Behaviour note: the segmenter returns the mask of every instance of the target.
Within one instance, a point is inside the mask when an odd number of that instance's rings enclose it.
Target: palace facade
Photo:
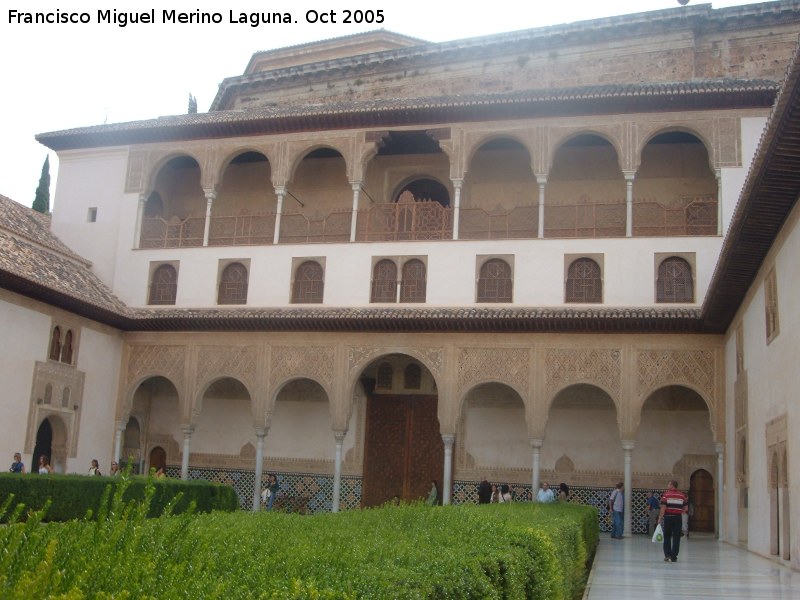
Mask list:
[[[790,432],[798,430],[798,277],[798,124],[800,1],[783,1],[720,9],[700,5],[434,44],[384,30],[255,54],[242,75],[224,80],[209,112],[40,134],[38,141],[58,153],[60,167],[52,219],[0,198],[0,322],[8,342],[1,351],[3,452],[22,450],[29,466],[46,453],[59,472],[83,472],[91,459],[130,461],[138,471],[164,466],[172,476],[220,480],[236,487],[244,507],[256,509],[267,472],[278,473],[281,503],[290,510],[337,510],[424,496],[435,479],[446,502],[474,502],[479,479],[511,484],[520,499],[530,498],[542,481],[569,483],[576,499],[605,508],[606,494],[618,480],[626,483],[626,533],[643,530],[644,493],[677,478],[693,499],[692,528],[800,566],[798,447]]]

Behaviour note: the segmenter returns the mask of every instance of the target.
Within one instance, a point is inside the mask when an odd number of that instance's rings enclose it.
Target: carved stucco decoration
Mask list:
[[[619,349],[595,349],[587,348],[565,349],[554,348],[546,350],[546,389],[549,397],[572,384],[583,383],[596,383],[615,395],[619,395],[621,389],[622,375],[622,364],[621,353]]]
[[[546,160],[547,149],[544,143],[546,139],[546,129],[541,127],[533,128],[528,126],[508,129],[474,129],[463,132],[462,146],[454,148],[460,153],[456,156],[450,156],[451,162],[456,161],[462,164],[461,171],[464,175],[468,172],[477,151],[487,142],[500,138],[506,138],[515,140],[524,146],[528,153],[531,161],[531,168],[534,173],[539,173],[540,165],[544,164]]]
[[[717,457],[714,455],[692,454],[684,454],[680,460],[676,462],[673,468],[673,476],[678,479],[680,489],[689,489],[691,475],[698,470],[702,469],[708,471],[716,481],[717,475],[716,471],[717,463]]]
[[[201,390],[201,386],[205,386],[219,377],[232,377],[245,384],[251,394],[255,392],[257,372],[258,350],[256,346],[200,346],[197,350],[197,373],[198,387],[195,391],[197,396]]]
[[[335,364],[335,348],[331,346],[272,346],[271,353],[270,389],[274,391],[278,384],[285,382],[294,377],[310,377],[323,385],[329,393],[333,388]]]
[[[179,390],[183,388],[186,357],[187,351],[185,346],[139,345],[132,345],[129,352],[128,363],[128,369],[126,379],[126,388],[131,392],[130,387],[133,383],[141,380],[149,376],[163,376],[170,380]]]
[[[599,135],[611,143],[617,155],[621,170],[630,170],[631,166],[625,164],[626,156],[630,156],[623,145],[625,137],[625,123],[588,122],[571,126],[549,127],[548,172],[552,169],[556,152],[564,141],[573,136],[582,134]]]
[[[443,348],[431,347],[398,348],[380,347],[354,346],[348,348],[348,367],[351,378],[359,371],[363,370],[371,361],[378,357],[390,354],[404,354],[418,359],[432,374],[438,385],[441,385],[441,377],[444,361],[444,353]]]
[[[643,400],[645,395],[651,393],[660,387],[671,385],[685,385],[698,391],[709,405],[709,409],[713,414],[716,403],[716,359],[714,350],[662,350],[643,350],[638,353],[637,362],[637,396]],[[715,422],[712,418],[712,427]]]
[[[524,392],[528,390],[530,355],[529,349],[501,348],[464,348],[459,351],[457,369],[457,390],[462,392],[471,388],[477,383],[491,381],[510,384],[519,391]]]
[[[143,192],[145,187],[147,162],[147,152],[140,150],[134,150],[129,153],[126,177],[125,192],[130,193]]]

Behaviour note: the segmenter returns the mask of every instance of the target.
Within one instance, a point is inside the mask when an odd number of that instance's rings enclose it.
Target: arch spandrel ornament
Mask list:
[[[150,376],[164,376],[180,389],[185,385],[185,369],[187,350],[185,346],[141,345],[132,345],[129,350],[126,379],[126,389],[130,389],[134,383]]]
[[[328,393],[334,388],[335,358],[335,348],[331,346],[272,346],[271,352],[270,389],[273,394],[281,383],[296,377],[308,377],[323,385]]]
[[[348,367],[351,380],[357,377],[364,368],[377,357],[390,354],[404,354],[416,358],[431,372],[437,382],[441,382],[440,378],[443,370],[444,358],[444,349],[435,347],[393,348],[381,347],[353,346],[348,348]]]
[[[519,348],[461,348],[458,354],[457,373],[457,390],[460,395],[480,383],[491,381],[508,384],[526,396],[529,386],[529,369],[531,353],[529,349]]]
[[[571,385],[582,383],[589,383],[595,385],[599,385],[614,396],[619,396],[622,385],[622,353],[620,349],[611,348],[603,349],[581,348],[570,349],[560,348],[550,348],[545,351],[546,377],[546,389],[548,397],[552,397],[559,391]]]
[[[251,394],[256,393],[258,354],[258,348],[254,346],[221,346],[202,346],[197,349],[197,389],[195,389],[195,397],[211,381],[220,377],[232,377],[241,381],[249,390]]]
[[[621,172],[629,168],[625,163],[625,154],[624,144],[626,129],[625,123],[613,123],[607,124],[593,123],[580,125],[559,127],[553,127],[549,129],[547,162],[547,172],[552,169],[556,153],[566,140],[581,135],[592,135],[601,137],[609,142],[613,147],[617,155],[617,160]]]

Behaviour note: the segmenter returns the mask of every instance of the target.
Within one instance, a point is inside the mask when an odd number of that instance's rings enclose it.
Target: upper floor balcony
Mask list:
[[[318,147],[298,156],[290,177],[278,177],[268,156],[250,149],[230,156],[215,184],[209,186],[196,159],[186,154],[169,158],[157,168],[149,194],[143,195],[137,224],[139,248],[178,248],[214,246],[400,241],[697,236],[720,235],[719,184],[704,143],[691,133],[672,131],[656,135],[643,147],[636,171],[621,170],[617,147],[601,135],[581,134],[565,140],[552,155],[543,174],[524,144],[509,136],[494,137],[476,145],[461,177],[453,177],[452,160],[432,137],[422,132],[386,132],[380,149],[363,164],[357,181],[341,152],[332,147]]]

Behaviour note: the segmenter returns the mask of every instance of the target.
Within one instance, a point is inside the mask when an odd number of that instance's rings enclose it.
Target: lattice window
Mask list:
[[[61,350],[61,329],[57,326],[52,329],[49,353],[49,358],[56,361],[60,360]]]
[[[413,259],[408,261],[403,265],[400,295],[400,302],[407,303],[420,303],[426,301],[426,266],[421,260]]]
[[[495,303],[512,301],[513,288],[513,284],[510,265],[503,260],[499,259],[490,259],[481,266],[478,285],[477,302],[491,302]]]
[[[389,303],[396,302],[397,271],[397,267],[393,260],[383,259],[378,262],[374,267],[370,302],[377,303],[382,302]]]
[[[589,258],[579,258],[571,263],[568,269],[566,288],[566,302],[571,303],[598,303],[602,302],[602,287],[601,270],[597,262]]]
[[[74,338],[72,330],[68,330],[65,336],[64,344],[62,349],[61,356],[61,362],[69,364],[72,364],[73,356],[73,340]]]
[[[771,342],[779,333],[778,303],[777,294],[777,282],[775,269],[773,267],[767,275],[765,282],[765,302],[766,324],[766,332],[767,342]]]
[[[45,387],[44,397],[43,400],[44,404],[51,404],[52,402],[52,394],[53,392],[52,385],[48,383]]]
[[[65,387],[62,393],[61,406],[64,408],[69,408],[70,402],[71,392],[69,388]]]
[[[248,286],[248,272],[246,267],[242,263],[235,262],[226,266],[222,272],[220,279],[218,298],[218,304],[246,304],[247,300]]]
[[[414,389],[412,390],[420,389],[421,385],[421,370],[420,366],[414,363],[410,363],[405,369],[404,374],[404,389]]]
[[[292,303],[322,303],[323,299],[324,285],[324,272],[322,266],[315,261],[305,261],[297,267],[293,288],[292,299]]]
[[[377,376],[376,387],[382,389],[392,389],[393,383],[393,368],[391,364],[387,362],[384,362],[379,365],[377,369]]]
[[[685,259],[677,257],[670,257],[661,262],[658,269],[656,301],[660,303],[675,303],[694,302],[693,287],[692,268]]]
[[[153,272],[149,298],[149,304],[154,305],[174,305],[176,301],[177,291],[177,270],[172,265],[166,264],[162,264]]]

